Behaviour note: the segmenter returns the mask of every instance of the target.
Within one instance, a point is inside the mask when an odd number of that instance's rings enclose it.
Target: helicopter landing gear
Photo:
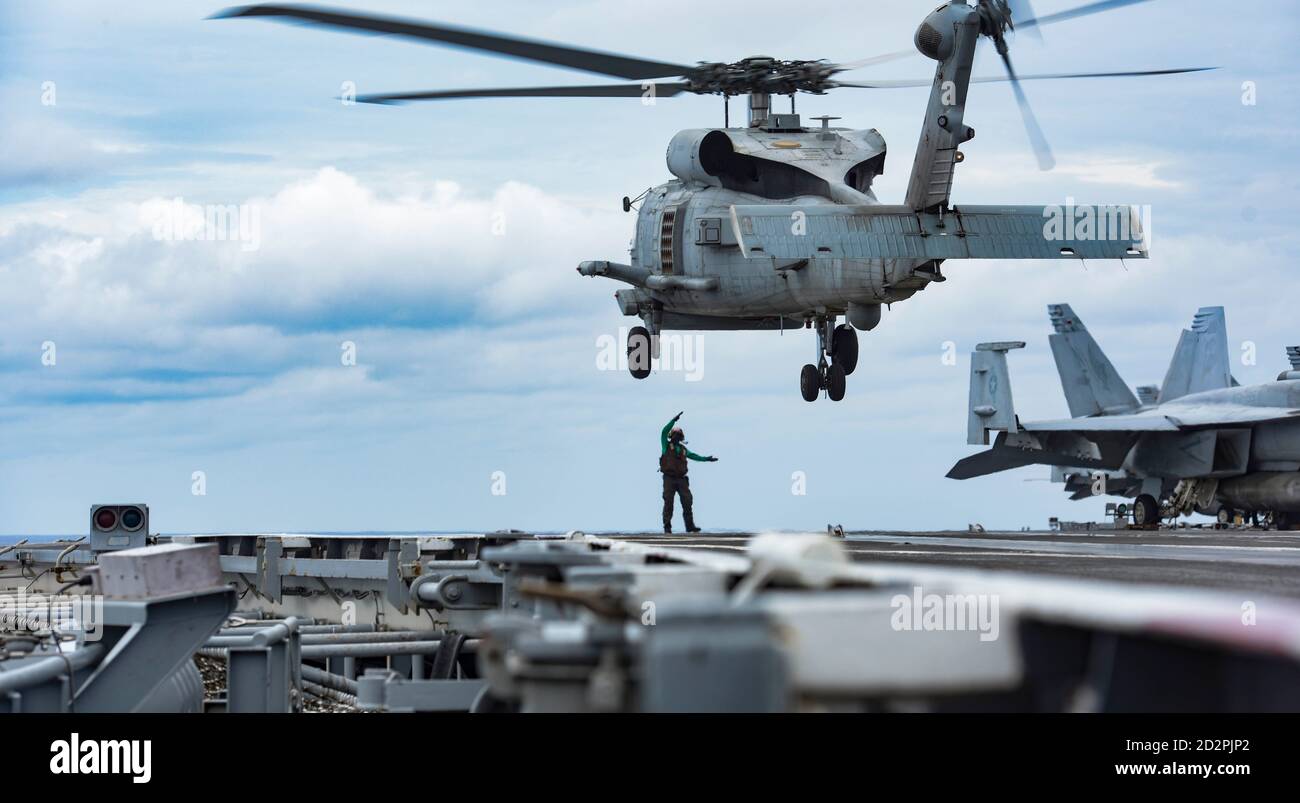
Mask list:
[[[846,376],[856,368],[858,353],[856,332],[849,326],[834,326],[834,316],[818,318],[815,323],[818,342],[818,364],[807,364],[801,369],[800,382],[801,394],[804,401],[815,402],[822,389],[832,401],[839,401],[844,398],[846,390]]]
[[[828,397],[833,401],[839,401],[843,399],[846,391],[846,371],[843,365],[838,362],[833,362],[826,371],[826,386]]]
[[[842,365],[845,376],[854,373],[858,360],[858,342],[856,332],[850,325],[843,324],[834,328],[832,339],[832,353],[835,363]]]
[[[822,383],[821,375],[818,367],[811,364],[807,364],[801,369],[800,382],[800,387],[802,396],[805,401],[811,402],[816,401],[821,389]]]
[[[632,376],[637,379],[645,379],[651,374],[652,341],[649,330],[642,326],[631,327],[628,334],[627,347],[628,369]]]

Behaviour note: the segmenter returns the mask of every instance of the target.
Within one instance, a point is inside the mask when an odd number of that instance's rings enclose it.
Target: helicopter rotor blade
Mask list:
[[[1134,77],[1189,73],[1214,70],[1218,67],[1195,67],[1137,71],[1038,74],[1018,75],[1016,80],[1023,81],[1093,78]],[[866,82],[835,82],[835,88],[847,87],[852,88],[882,89],[920,87],[929,87],[933,84],[933,79],[917,79],[913,80],[886,80]],[[1011,78],[1004,76],[970,78],[970,83],[997,83],[1010,82]]]
[[[1015,29],[1019,30],[1022,25],[1021,20],[1030,21],[1036,18],[1035,14],[1029,0],[1008,0],[1008,6],[1011,12],[1011,18]],[[1031,24],[1026,30],[1037,40],[1042,41],[1042,34],[1038,26]]]
[[[1145,2],[1150,0],[1099,0],[1089,4],[1039,17],[1031,17],[1024,19],[1018,19],[1015,13],[1015,4],[1012,4],[1013,12],[1013,20],[1016,31],[1036,28],[1043,25],[1056,23],[1113,9]],[[1026,1],[1023,6],[1029,7]]]
[[[653,89],[652,97],[671,97],[689,90],[690,85],[684,82],[669,83],[623,84],[612,84],[589,86],[571,86],[445,90],[360,95],[355,100],[360,103],[391,105],[414,101],[477,98],[568,97],[635,97],[644,96]]]
[[[1055,160],[1047,140],[1038,123],[1020,82],[1016,75],[1008,53],[1004,48],[1000,54],[1008,74],[1009,80],[1022,116],[1024,125],[1037,159],[1040,169],[1045,171],[1050,170],[1055,166]]]
[[[484,51],[510,57],[627,79],[673,77],[691,74],[692,67],[502,35],[490,32],[391,17],[361,14],[319,6],[260,4],[225,9],[211,18],[269,17],[369,34],[385,34],[444,44],[465,49]]]
[[[874,65],[893,61],[917,55],[918,51],[913,48],[909,50],[895,51],[849,62],[842,62],[835,65],[839,70],[844,71],[852,70]]]

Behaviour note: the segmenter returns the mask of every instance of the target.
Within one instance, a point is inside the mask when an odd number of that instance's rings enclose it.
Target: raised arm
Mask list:
[[[669,436],[673,427],[683,414],[683,412],[680,412],[670,420],[664,427],[661,432],[661,455],[667,452],[669,441]]]

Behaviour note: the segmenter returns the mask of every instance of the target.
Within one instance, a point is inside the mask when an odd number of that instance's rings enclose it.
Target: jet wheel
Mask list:
[[[1135,523],[1140,526],[1154,526],[1160,523],[1160,507],[1158,502],[1152,495],[1142,494],[1135,500],[1133,510]]]

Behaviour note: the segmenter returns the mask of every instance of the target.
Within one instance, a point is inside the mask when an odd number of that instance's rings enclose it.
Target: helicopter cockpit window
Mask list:
[[[718,178],[727,189],[753,194],[768,199],[783,199],[806,195],[830,197],[829,185],[825,180],[792,165],[736,153],[729,137],[715,130],[704,137],[699,149],[700,166],[709,174]]]

